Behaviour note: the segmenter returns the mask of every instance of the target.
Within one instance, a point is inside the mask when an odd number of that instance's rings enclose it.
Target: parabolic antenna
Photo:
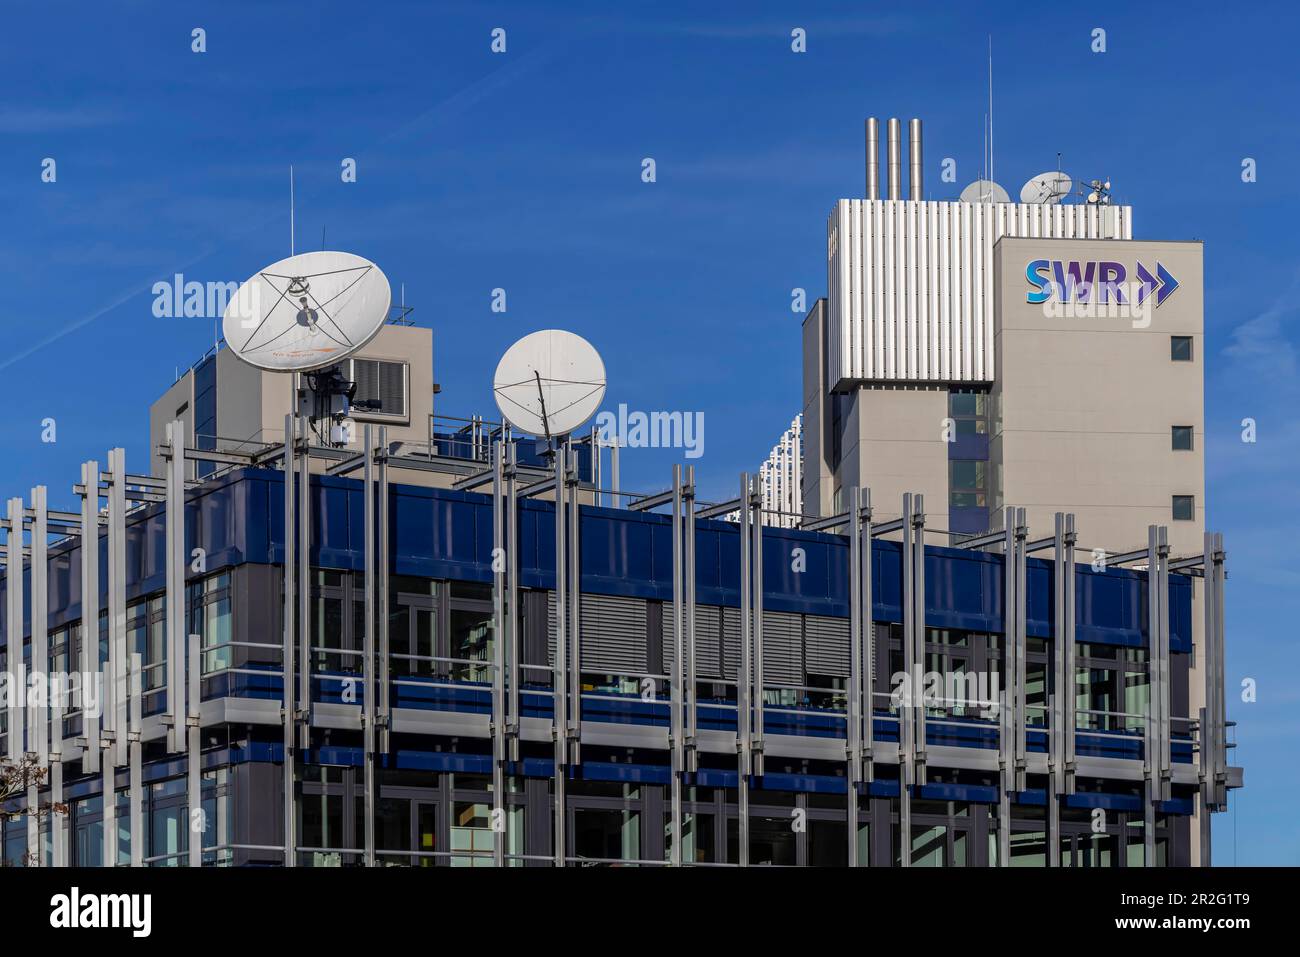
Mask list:
[[[1011,201],[1005,189],[994,181],[981,179],[975,181],[966,187],[960,194],[960,201],[970,203],[1006,203]]]
[[[501,413],[513,427],[527,434],[550,437],[567,435],[582,425],[595,413],[603,399],[606,387],[606,374],[602,359],[592,345],[578,335],[562,330],[542,330],[524,337],[511,346],[500,360],[494,376],[494,396]]]
[[[1022,186],[1020,197],[1022,203],[1045,205],[1056,205],[1070,193],[1073,184],[1068,174],[1058,171],[1047,171],[1032,178]]]
[[[256,367],[275,372],[308,371],[336,364],[367,344],[377,334],[387,318],[391,304],[391,290],[386,276],[374,263],[348,252],[321,251],[301,254],[276,262],[252,276],[228,303],[223,318],[224,339],[239,358]]]

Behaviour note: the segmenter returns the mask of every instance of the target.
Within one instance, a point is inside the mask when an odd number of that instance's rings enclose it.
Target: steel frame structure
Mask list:
[[[106,541],[108,675],[102,716],[84,714],[81,734],[66,738],[62,705],[8,705],[6,755],[11,762],[29,757],[49,772],[50,801],[62,801],[64,764],[73,760],[102,777],[104,865],[117,864],[116,785],[124,769],[132,836],[130,865],[143,865],[143,666],[138,653],[127,647],[126,518],[134,503],[162,502],[166,526],[166,704],[160,719],[168,753],[185,753],[188,818],[197,830],[202,823],[202,731],[205,719],[200,638],[185,627],[186,561],[201,562],[184,535],[188,464],[190,460],[238,466],[278,464],[284,472],[283,693],[283,862],[294,867],[300,847],[294,806],[297,770],[316,724],[310,639],[312,460],[325,459],[329,473],[361,468],[364,493],[364,643],[360,696],[364,759],[364,862],[375,864],[376,762],[391,749],[389,594],[389,499],[392,468],[428,469],[428,459],[391,453],[385,429],[365,428],[360,456],[309,445],[305,418],[288,415],[283,446],[250,454],[189,448],[181,420],[170,423],[160,452],[166,465],[163,479],[128,473],[122,448],[109,451],[106,470],[93,460],[82,465],[78,513],[50,510],[44,486],[8,501],[3,526],[8,661],[23,661],[24,568],[29,566],[32,662],[48,661],[47,568],[50,535]],[[566,865],[566,777],[583,759],[580,491],[608,493],[634,511],[671,506],[673,639],[669,683],[669,864],[683,865],[683,791],[699,767],[700,731],[697,695],[696,521],[738,510],[740,584],[740,661],[735,742],[740,864],[748,864],[750,785],[765,773],[763,593],[764,489],[744,473],[736,500],[716,505],[696,502],[694,468],[674,467],[670,489],[648,496],[580,483],[572,441],[559,444],[549,472],[519,467],[514,444],[497,437],[486,470],[465,474],[456,487],[488,488],[493,505],[491,714],[493,862],[506,864],[510,825],[505,802],[507,777],[522,752],[519,503],[544,494],[555,499],[555,613],[551,733],[554,767],[554,865]],[[869,489],[851,488],[847,513],[801,522],[804,529],[843,529],[848,538],[849,666],[843,759],[847,778],[848,862],[858,867],[857,812],[882,763],[898,766],[901,833],[909,834],[912,801],[928,773],[927,707],[920,694],[903,698],[898,746],[877,740],[873,702],[876,640],[872,590],[872,540],[897,534],[902,546],[904,664],[909,675],[926,664],[925,511],[920,494],[904,494],[901,519],[875,524]],[[1058,512],[1052,536],[1031,541],[1023,509],[1006,508],[1004,530],[968,539],[957,547],[1002,550],[1007,688],[1000,699],[998,864],[1010,864],[1010,795],[1025,790],[1029,772],[1049,775],[1049,864],[1059,864],[1060,804],[1074,792],[1079,768],[1075,747],[1076,705],[1071,694],[1057,694],[1048,702],[1050,752],[1040,761],[1026,749],[1026,557],[1050,549],[1053,558],[1054,635],[1051,664],[1057,689],[1071,688],[1075,657],[1075,516]],[[1148,548],[1110,557],[1110,565],[1146,562],[1149,602],[1151,712],[1144,736],[1145,861],[1155,862],[1155,814],[1175,779],[1170,760],[1169,575],[1197,576],[1205,581],[1204,706],[1198,716],[1201,864],[1210,863],[1209,812],[1225,809],[1230,779],[1223,682],[1225,557],[1221,534],[1206,534],[1203,555],[1171,560],[1164,527],[1150,526]],[[79,571],[84,606],[79,665],[84,674],[100,670],[85,624],[99,621],[99,550],[83,546]],[[57,821],[49,847],[55,865],[68,863],[68,835]],[[28,850],[43,861],[38,814],[28,814]],[[188,866],[203,864],[202,842],[191,839]],[[28,807],[39,806],[36,785],[27,794]]]

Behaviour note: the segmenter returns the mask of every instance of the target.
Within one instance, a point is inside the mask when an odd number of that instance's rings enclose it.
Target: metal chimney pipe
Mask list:
[[[888,199],[896,200],[901,198],[901,123],[896,117],[888,119],[887,136],[888,160]]]
[[[918,118],[912,118],[909,124],[910,191],[910,199],[918,201],[923,199],[922,121]]]
[[[879,199],[879,126],[877,118],[871,117],[866,120],[865,142],[866,146],[866,198],[873,200]]]

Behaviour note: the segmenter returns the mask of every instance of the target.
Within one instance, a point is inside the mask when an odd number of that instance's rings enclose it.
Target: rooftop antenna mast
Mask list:
[[[994,180],[993,157],[993,66],[991,33],[988,37],[988,85],[989,103],[987,117],[988,180]]]
[[[290,174],[290,220],[291,233],[290,252],[291,258],[295,253],[295,220],[294,197],[294,169],[292,163],[289,170]]]

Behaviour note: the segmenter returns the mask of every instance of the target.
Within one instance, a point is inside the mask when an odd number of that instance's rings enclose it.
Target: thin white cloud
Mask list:
[[[119,115],[109,111],[80,109],[82,108],[64,109],[33,108],[21,109],[0,109],[0,133],[13,134],[43,133],[95,128],[111,125],[119,121]]]

